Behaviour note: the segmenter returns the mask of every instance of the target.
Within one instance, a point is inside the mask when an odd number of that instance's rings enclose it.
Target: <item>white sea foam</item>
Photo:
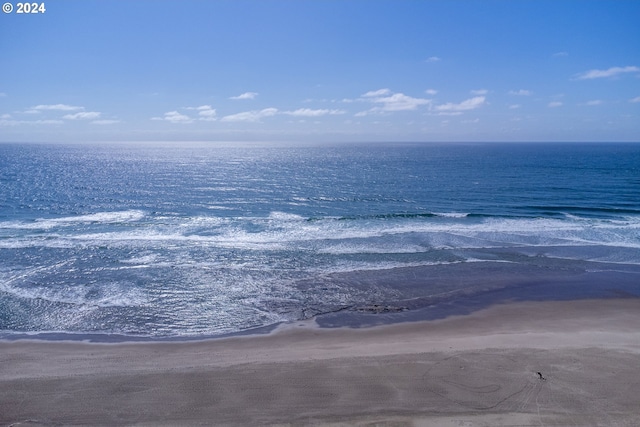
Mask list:
[[[49,221],[63,223],[120,223],[138,221],[144,217],[145,213],[139,210],[125,210],[127,211],[105,212],[100,212],[92,214],[77,216],[67,217],[49,220]]]
[[[301,216],[273,211],[267,218],[252,217],[230,218],[214,216],[200,216],[189,218],[164,217],[152,219],[134,228],[118,228],[117,224],[128,221],[137,221],[145,215],[140,211],[123,211],[125,212],[64,218],[56,221],[80,223],[117,223],[111,231],[89,232],[90,228],[58,230],[46,234],[9,236],[0,240],[0,248],[45,247],[67,248],[82,245],[95,245],[104,244],[124,246],[165,245],[178,245],[191,244],[197,246],[261,250],[304,249],[317,250],[322,253],[348,254],[353,253],[401,253],[420,252],[430,248],[476,248],[563,245],[597,245],[636,248],[640,247],[640,220],[635,218],[620,222],[590,219],[575,220],[540,218],[490,218],[470,221],[465,218],[445,218],[438,220],[401,218],[393,221],[375,219],[340,221],[333,219],[307,221]]]
[[[306,219],[302,216],[298,215],[289,213],[274,211],[269,214],[268,218],[271,220],[277,220],[285,222],[296,221],[302,221]]]
[[[100,223],[105,224],[122,223],[138,221],[145,217],[145,212],[138,210],[125,210],[127,211],[105,212],[100,212],[86,215],[63,217],[59,218],[37,219],[31,222],[25,221],[12,221],[0,222],[0,228],[5,229],[21,229],[44,230],[56,227],[63,227],[76,225],[82,223]]]
[[[435,212],[434,215],[447,218],[465,218],[469,215],[468,213],[448,212],[449,213],[443,212]]]
[[[55,303],[72,304],[77,306],[96,307],[115,307],[140,306],[145,304],[149,301],[142,291],[132,287],[130,283],[116,283],[112,282],[99,285],[91,285],[97,288],[97,298],[88,297],[88,289],[83,286],[74,287],[68,286],[51,287],[37,286],[20,286],[22,279],[39,271],[33,270],[17,277],[11,277],[7,279],[0,279],[0,291],[21,299],[34,300],[42,300]]]
[[[156,262],[158,258],[158,254],[149,254],[147,255],[146,255],[120,260],[121,263],[130,264],[141,265],[145,265],[152,264]]]

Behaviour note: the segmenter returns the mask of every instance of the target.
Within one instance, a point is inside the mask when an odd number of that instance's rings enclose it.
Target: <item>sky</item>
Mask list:
[[[189,141],[435,141],[640,141],[640,1],[496,0],[128,0],[46,0],[43,13],[17,14],[17,2],[10,1],[14,11],[0,14],[0,142]]]

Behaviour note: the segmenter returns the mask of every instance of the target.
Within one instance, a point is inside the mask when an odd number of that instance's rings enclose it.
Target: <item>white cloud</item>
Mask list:
[[[83,120],[96,119],[102,114],[99,112],[77,112],[79,113],[69,114],[63,116],[63,119],[72,120]]]
[[[435,95],[439,92],[437,90],[433,89],[429,89],[425,90],[425,92],[427,95]]]
[[[204,121],[213,121],[217,120],[216,116],[217,114],[216,109],[213,109],[210,105],[202,105],[204,106],[196,107],[197,112],[198,110],[199,120]]]
[[[592,100],[585,103],[586,106],[595,106],[600,105],[604,102],[601,100]]]
[[[0,97],[5,97],[8,95],[6,93],[2,92],[0,92]]]
[[[317,117],[327,115],[337,115],[347,113],[343,110],[335,109],[331,110],[327,109],[317,109],[302,108],[292,111],[286,111],[283,113],[294,116],[305,117]]]
[[[184,107],[184,109],[189,110],[193,110],[198,111],[198,120],[205,121],[213,121],[217,120],[216,116],[217,114],[216,109],[214,109],[209,105],[202,105],[197,107]]]
[[[383,97],[374,99],[373,102],[384,104],[382,108],[385,111],[396,111],[415,110],[418,106],[427,104],[431,103],[431,100],[422,98],[415,98],[405,95],[402,93],[396,93],[387,97]]]
[[[553,101],[548,104],[549,109],[550,108],[555,108],[559,107],[563,105],[563,103],[559,101]]]
[[[278,108],[266,108],[266,109],[250,111],[229,115],[223,117],[220,121],[229,122],[239,122],[243,121],[248,122],[254,122],[258,121],[263,118],[273,116],[278,113]]]
[[[517,109],[521,107],[521,105],[519,104],[513,104],[509,106],[509,109]]]
[[[640,96],[633,98],[629,100],[629,102],[634,103],[640,103]]]
[[[533,92],[529,90],[521,89],[519,90],[513,90],[509,91],[510,96],[511,95],[522,96],[529,96],[533,94]]]
[[[61,124],[65,123],[61,120],[36,120],[29,123],[39,124],[50,125]]]
[[[116,120],[105,119],[101,120],[96,120],[91,122],[92,124],[103,125],[108,125],[113,124],[120,123],[120,120]]]
[[[486,100],[485,96],[478,96],[466,100],[459,103],[448,103],[437,106],[434,108],[438,111],[463,111],[472,110],[480,107],[485,104]]]
[[[358,117],[364,116],[370,113],[416,110],[421,105],[431,104],[431,99],[416,98],[400,93],[394,93],[388,89],[378,89],[380,90],[370,91],[362,95],[361,100],[377,104],[381,104],[381,107],[375,107],[367,111],[357,113]]]
[[[567,52],[561,51],[562,52],[557,52],[552,55],[554,57],[565,57],[569,55]]]
[[[2,114],[1,116],[0,114],[0,119],[5,120],[11,119],[13,117],[9,114]]]
[[[392,93],[390,89],[386,88],[377,90],[373,91],[370,91],[362,95],[362,97],[377,97],[387,95]]]
[[[480,89],[476,90],[472,90],[469,92],[473,95],[484,95],[488,94],[489,91],[486,89]]]
[[[628,73],[640,73],[640,67],[634,66],[627,66],[625,67],[612,67],[608,69],[604,70],[593,69],[578,75],[577,78],[582,80],[585,79],[591,79],[612,77],[617,76],[621,74]]]
[[[181,109],[197,111],[199,116],[196,118],[190,117],[189,115],[183,114],[176,110],[165,113],[163,117],[152,117],[152,120],[163,121],[167,121],[171,123],[192,123],[197,120],[202,121],[213,121],[217,120],[217,112],[209,104],[196,107],[184,107]]]
[[[436,56],[431,56],[425,60],[425,62],[432,63],[441,61],[441,58]]]
[[[258,93],[254,92],[246,92],[242,94],[237,96],[233,96],[228,99],[237,100],[255,99],[256,96],[258,96]]]
[[[164,117],[155,117],[151,119],[154,120],[167,121],[171,123],[192,123],[193,119],[188,116],[182,114],[177,111],[171,111],[164,114]]]
[[[51,105],[38,105],[34,107],[31,107],[30,111],[31,110],[38,111],[47,110],[68,111],[72,111],[83,110],[84,108],[85,107],[74,106],[63,104],[53,104]]]

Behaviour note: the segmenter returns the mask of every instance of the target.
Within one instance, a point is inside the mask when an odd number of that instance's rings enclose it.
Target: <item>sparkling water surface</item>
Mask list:
[[[634,283],[640,284],[640,144],[337,144],[325,146],[182,144],[46,145],[0,143],[0,334],[55,332],[113,334],[146,337],[193,337],[223,334],[340,311],[371,315],[424,309],[461,298],[478,298],[496,290],[548,284],[558,277],[572,285],[571,292],[585,292],[593,281],[585,275],[606,273],[611,286],[635,293]]]

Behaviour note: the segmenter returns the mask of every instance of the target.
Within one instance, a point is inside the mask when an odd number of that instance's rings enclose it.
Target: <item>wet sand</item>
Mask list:
[[[640,299],[602,299],[594,300],[500,304],[468,315],[433,321],[407,323],[360,329],[321,329],[312,320],[283,326],[269,335],[236,337],[196,342],[96,344],[74,342],[28,341],[0,342],[0,425],[229,425],[484,426],[640,426]]]

